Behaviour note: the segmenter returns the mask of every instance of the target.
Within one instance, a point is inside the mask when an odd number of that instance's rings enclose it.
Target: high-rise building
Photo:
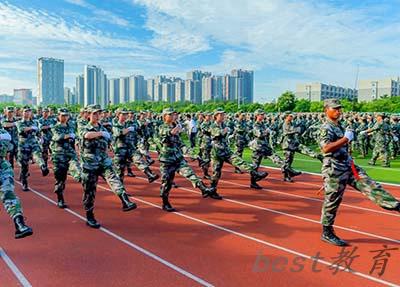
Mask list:
[[[2,94],[0,96],[0,103],[13,103],[14,101],[14,97],[12,95]]]
[[[108,95],[107,82],[107,77],[104,73],[102,69],[98,67],[90,65],[85,65],[84,74],[84,102],[85,106],[91,104],[98,104],[102,107],[106,107],[109,103]]]
[[[175,102],[184,102],[185,100],[185,83],[181,78],[180,80],[179,78],[175,80]]]
[[[358,101],[362,102],[364,101],[369,102],[383,97],[384,96],[392,97],[395,96],[400,96],[400,77],[394,78],[388,78],[376,80],[360,80],[358,83]]]
[[[147,79],[147,100],[152,101],[156,100],[155,99],[155,79]]]
[[[20,105],[33,105],[32,92],[32,90],[30,89],[14,89],[14,98],[15,104]]]
[[[146,91],[147,87],[143,76],[139,75],[134,75],[129,78],[129,100],[130,102],[139,101],[145,101],[146,99]]]
[[[305,99],[311,101],[322,101],[329,98],[346,99],[353,100],[357,98],[357,89],[346,88],[317,82],[315,83],[302,83],[296,85],[296,91],[295,95],[297,99]]]
[[[119,82],[120,84],[119,93],[120,91],[120,98],[119,102],[122,103],[128,103],[129,101],[129,83],[130,85],[129,77],[121,77]]]
[[[76,77],[76,87],[75,85],[76,95],[77,104],[84,106],[84,76],[83,74]]]
[[[171,81],[166,81],[161,84],[162,88],[162,101],[168,102],[171,103],[175,102],[175,83]]]
[[[215,84],[213,80],[213,77],[204,77],[202,80],[202,103],[203,103],[214,100],[215,92]]]
[[[185,82],[185,101],[191,102],[194,103],[194,84],[192,80],[188,79],[186,79]]]
[[[118,78],[113,78],[115,79],[110,79],[108,80],[109,98],[111,104],[119,104],[120,102],[120,79]]]
[[[238,69],[234,69],[231,73],[232,76],[235,77],[236,91],[235,96],[235,100],[237,100],[241,103],[253,103],[254,95],[254,72],[252,71]]]
[[[64,61],[59,59],[47,58],[38,58],[38,98],[40,105],[57,104],[64,104]]]
[[[74,91],[67,87],[65,87],[64,90],[64,98],[65,104],[72,105],[73,105],[77,104],[77,100],[76,93]]]

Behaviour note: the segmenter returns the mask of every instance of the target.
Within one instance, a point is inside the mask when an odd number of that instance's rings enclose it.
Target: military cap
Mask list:
[[[14,112],[14,107],[12,106],[7,106],[5,109],[6,112]]]
[[[342,106],[339,100],[338,99],[330,98],[332,99],[328,99],[324,100],[324,108],[332,108],[336,109],[337,108],[341,108]]]
[[[254,115],[258,115],[265,114],[264,110],[260,109],[257,109],[254,113]]]
[[[375,115],[376,117],[381,116],[382,117],[386,117],[386,114],[383,112],[377,112]]]
[[[50,112],[50,109],[47,107],[46,107],[42,109],[42,112]]]
[[[292,116],[293,118],[294,114],[291,112],[293,111],[287,111],[283,114],[287,117],[288,116]]]
[[[101,112],[101,108],[100,105],[92,104],[94,105],[89,105],[86,107],[86,111],[90,113]]]
[[[58,114],[63,115],[69,115],[69,110],[66,108],[59,108],[58,110]]]
[[[163,115],[176,113],[176,112],[173,108],[169,107],[171,108],[167,108],[163,109],[162,114]]]
[[[213,115],[222,114],[220,113],[225,113],[225,112],[222,108],[219,108],[215,109],[213,113],[215,114]]]
[[[129,111],[125,108],[118,108],[116,112],[117,112],[125,114],[129,113]]]
[[[26,111],[32,111],[31,107],[29,106],[24,106],[23,109],[24,113]]]

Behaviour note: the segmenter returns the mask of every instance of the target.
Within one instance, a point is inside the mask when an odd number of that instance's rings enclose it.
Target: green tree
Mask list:
[[[288,91],[287,91],[281,95],[278,99],[277,101],[277,105],[278,111],[282,112],[287,111],[291,111],[295,108],[296,104],[296,101],[295,96],[292,92]]]

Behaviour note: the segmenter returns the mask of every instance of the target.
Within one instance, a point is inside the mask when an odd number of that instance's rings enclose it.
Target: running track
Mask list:
[[[344,262],[334,265],[341,249],[321,242],[319,238],[321,227],[319,223],[322,195],[317,194],[321,184],[321,178],[315,175],[305,174],[297,177],[295,183],[282,183],[280,172],[271,168],[269,177],[260,183],[264,190],[249,189],[249,174],[235,175],[231,166],[226,165],[219,186],[219,193],[224,196],[224,201],[202,199],[199,192],[184,178],[177,176],[176,181],[179,187],[171,191],[171,203],[178,209],[179,213],[166,213],[160,209],[159,182],[149,184],[140,172],[136,171],[137,178],[125,178],[127,192],[134,194],[133,200],[138,204],[138,209],[127,213],[121,212],[119,199],[111,193],[104,181],[100,180],[97,193],[95,215],[104,228],[97,230],[90,229],[85,224],[82,203],[82,186],[68,178],[65,196],[70,209],[62,210],[55,207],[54,180],[52,173],[46,178],[42,177],[38,168],[31,166],[30,192],[22,192],[20,184],[16,181],[16,191],[22,201],[28,224],[35,230],[32,237],[20,240],[13,239],[13,225],[4,211],[0,213],[0,286],[347,286],[400,286],[400,239],[398,235],[400,214],[380,209],[362,195],[349,188],[339,212],[336,229],[337,233],[352,245],[343,251],[357,256],[350,265],[352,272],[338,270],[335,274],[335,267],[342,269],[346,267]],[[391,252],[384,274],[379,277],[379,270],[371,271],[376,253],[370,251],[383,249],[383,245],[398,249]],[[396,197],[400,199],[400,187],[386,186]],[[200,171],[194,163],[190,163],[199,175]],[[159,173],[158,162],[152,168]],[[312,258],[319,253],[319,261]]]

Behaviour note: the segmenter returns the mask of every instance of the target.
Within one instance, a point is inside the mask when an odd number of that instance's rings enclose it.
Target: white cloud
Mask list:
[[[127,20],[120,16],[116,15],[116,14],[109,11],[97,8],[96,6],[89,3],[83,0],[65,0],[65,2],[85,8],[89,9],[95,16],[95,19],[91,19],[97,21],[104,22],[124,27],[129,27],[133,25]]]
[[[356,64],[360,63],[360,77],[380,77],[397,74],[400,62],[397,50],[400,40],[397,36],[400,29],[400,23],[377,17],[376,7],[368,7],[361,9],[346,9],[316,2],[281,0],[254,0],[250,1],[242,0],[231,1],[227,0],[168,0],[133,0],[133,3],[147,6],[148,12],[147,27],[154,32],[153,42],[157,43],[162,35],[169,35],[175,28],[190,35],[208,49],[216,48],[215,43],[225,45],[219,63],[202,67],[214,71],[226,71],[233,67],[246,67],[261,71],[277,68],[297,75],[295,79],[332,82],[352,87],[354,83]],[[162,44],[177,55],[187,53],[187,47],[173,38],[164,37]],[[293,83],[293,76],[279,80]],[[256,85],[256,92],[263,93]],[[381,6],[380,11],[386,8]]]
[[[98,65],[104,69],[107,74],[109,70],[120,69],[120,74],[111,76],[119,76],[136,70],[140,67],[145,67],[148,61],[156,63],[162,60],[159,51],[130,38],[120,37],[102,32],[75,21],[68,22],[59,16],[40,10],[31,9],[26,10],[6,2],[0,4],[0,38],[2,42],[0,46],[0,76],[4,77],[0,87],[0,92],[12,93],[13,88],[19,83],[18,78],[36,93],[36,62],[39,57],[51,57],[65,59],[65,81],[67,86],[74,86],[74,78],[71,74],[77,75],[82,73],[84,64],[93,64]]]

